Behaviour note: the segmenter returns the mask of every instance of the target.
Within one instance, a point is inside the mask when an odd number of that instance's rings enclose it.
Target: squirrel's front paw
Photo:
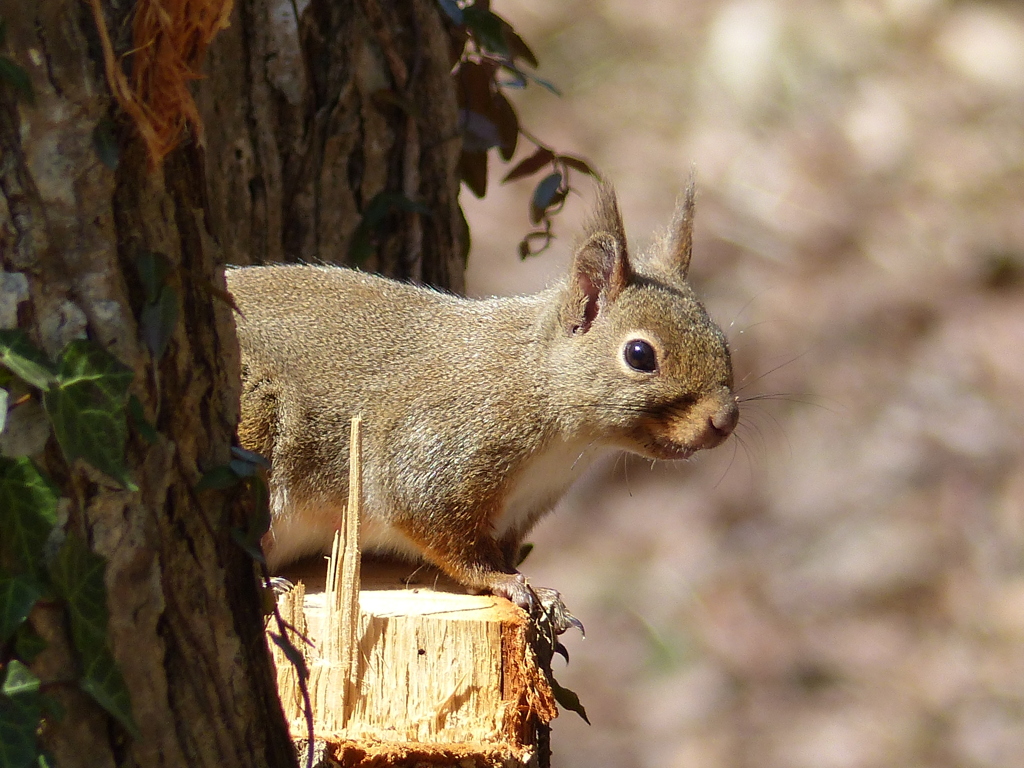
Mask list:
[[[527,612],[531,618],[542,621],[553,630],[555,634],[561,634],[573,627],[585,634],[583,624],[571,614],[566,607],[558,591],[548,588],[534,588],[529,585],[525,577],[520,573],[504,575],[489,587],[492,593],[506,598]]]

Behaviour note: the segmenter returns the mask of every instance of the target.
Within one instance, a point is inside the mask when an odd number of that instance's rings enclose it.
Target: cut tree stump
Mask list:
[[[347,514],[329,563],[308,561],[281,574],[297,586],[277,599],[280,617],[297,631],[287,631],[290,643],[302,653],[309,674],[304,687],[297,668],[276,640],[271,643],[283,708],[295,740],[308,739],[307,694],[312,716],[312,734],[320,755],[341,766],[398,766],[431,765],[520,767],[547,763],[547,724],[557,715],[552,690],[529,643],[531,627],[525,613],[503,598],[465,594],[465,589],[430,567],[367,560],[361,567],[358,546],[358,514]],[[358,423],[353,422],[349,510],[360,508]],[[279,623],[271,618],[267,633],[279,635]]]

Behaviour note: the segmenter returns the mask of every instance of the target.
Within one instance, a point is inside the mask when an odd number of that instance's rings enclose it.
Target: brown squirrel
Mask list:
[[[347,498],[350,417],[363,415],[364,547],[428,560],[468,587],[505,596],[526,609],[561,600],[554,590],[532,590],[515,567],[523,538],[603,449],[624,449],[652,459],[685,459],[698,450],[717,446],[734,430],[739,414],[727,341],[686,282],[692,242],[693,189],[691,184],[668,233],[643,259],[630,258],[614,192],[603,185],[565,281],[533,296],[472,300],[334,266],[290,265],[229,269],[227,282],[241,312],[238,322],[243,374],[240,438],[243,446],[270,458],[272,526],[263,543],[269,569],[329,548]]]

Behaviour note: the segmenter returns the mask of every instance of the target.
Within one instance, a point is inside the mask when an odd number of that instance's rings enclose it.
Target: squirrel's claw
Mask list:
[[[532,590],[540,606],[543,617],[557,636],[574,627],[585,637],[585,630],[583,625],[576,617],[571,614],[565,605],[559,592],[553,589],[539,587]]]
[[[559,592],[553,589],[540,587],[531,587],[522,573],[514,573],[503,577],[499,582],[491,585],[490,589],[492,593],[506,598],[524,610],[534,621],[543,621],[554,635],[559,635],[571,628],[577,628],[585,638],[585,630],[583,624],[568,611]]]

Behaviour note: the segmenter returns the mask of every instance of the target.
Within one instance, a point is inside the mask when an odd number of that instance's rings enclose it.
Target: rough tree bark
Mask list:
[[[451,76],[451,42],[436,0],[295,0],[239,0],[231,27],[219,35],[208,56],[209,78],[199,84],[199,102],[206,119],[206,158],[213,228],[221,233],[227,264],[299,261],[350,263],[351,240],[375,198],[389,213],[366,232],[377,247],[363,266],[382,273],[462,291],[467,237],[458,203],[460,139],[455,92]],[[423,206],[428,214],[403,209],[400,197]]]
[[[79,460],[66,468],[31,402],[12,409],[27,433],[41,436],[32,453],[58,483],[67,514],[65,523],[106,559],[110,644],[127,683],[140,736],[133,739],[73,685],[51,686],[66,712],[43,733],[58,765],[247,766],[295,764],[266,656],[253,562],[231,539],[231,528],[243,524],[249,502],[238,492],[193,490],[204,471],[229,462],[238,416],[238,361],[231,309],[223,294],[222,264],[283,260],[343,261],[357,233],[373,246],[368,267],[458,290],[462,287],[464,225],[457,205],[459,144],[446,29],[434,1],[238,0],[229,27],[216,40],[197,94],[206,134],[193,133],[154,170],[149,167],[143,144],[111,96],[95,22],[87,2],[0,0],[0,15],[7,23],[6,55],[28,73],[36,98],[31,106],[8,84],[0,84],[0,268],[0,326],[24,328],[52,356],[75,337],[96,340],[135,372],[131,390],[160,434],[152,444],[132,433],[127,464],[140,490],[127,492]],[[136,261],[146,251],[165,255],[181,310],[165,354],[157,360],[140,337],[139,316],[144,298]],[[61,612],[37,609],[31,621],[51,645],[35,665],[44,682],[75,679]],[[129,50],[131,4],[102,0],[101,6],[119,54]],[[113,118],[120,162],[113,171],[99,160],[93,131],[107,118]],[[387,214],[358,229],[373,200]]]

